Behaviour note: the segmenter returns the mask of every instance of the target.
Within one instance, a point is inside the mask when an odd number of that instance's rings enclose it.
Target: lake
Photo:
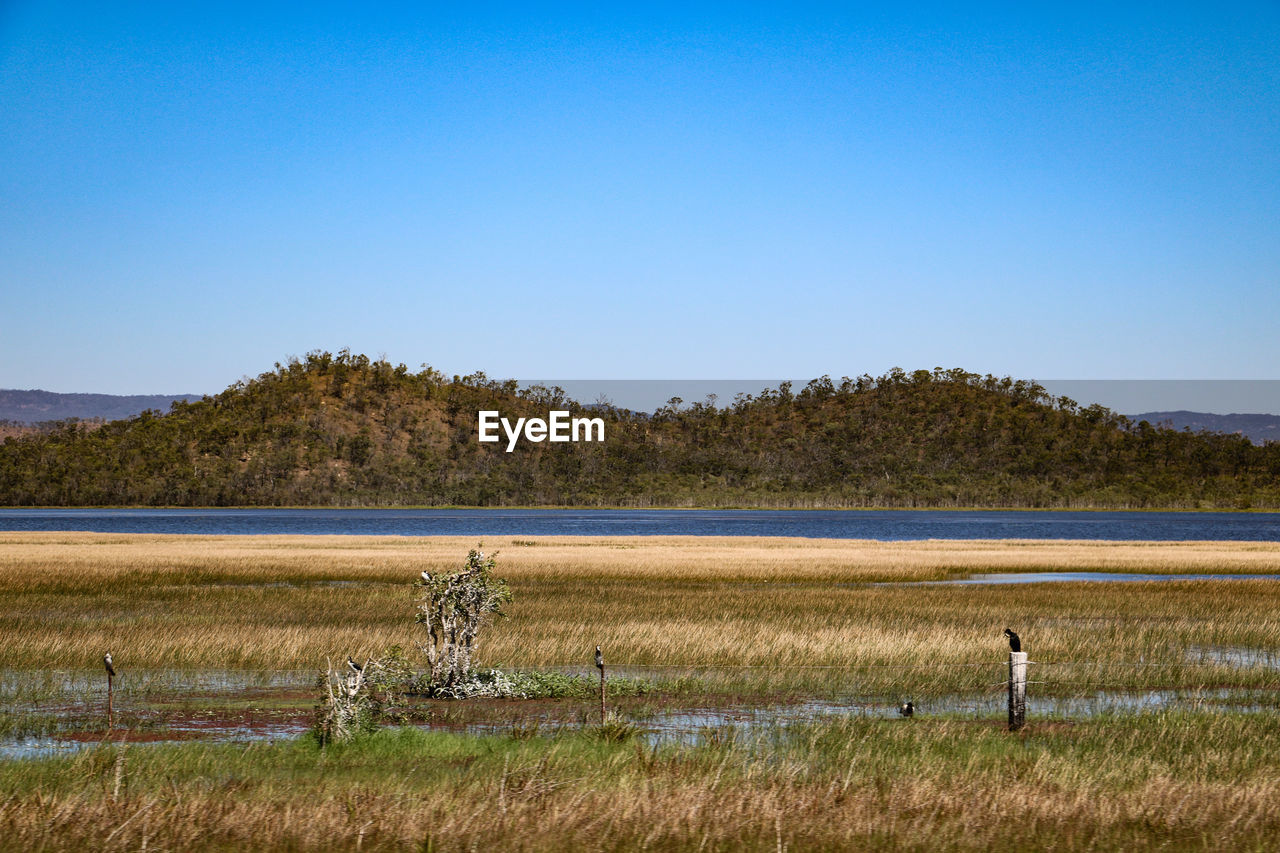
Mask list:
[[[1169,512],[857,510],[414,509],[287,509],[265,508],[219,509],[0,509],[0,531],[82,531],[130,533],[231,534],[464,535],[571,535],[616,536],[657,535],[773,536],[901,541],[931,539],[999,539],[1280,541],[1280,513]]]

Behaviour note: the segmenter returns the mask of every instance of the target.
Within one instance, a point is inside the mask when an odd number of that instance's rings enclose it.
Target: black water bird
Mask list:
[[[1003,632],[1006,637],[1008,637],[1011,651],[1016,652],[1021,652],[1021,645],[1019,635],[1008,628],[1005,628]]]
[[[362,672],[363,667],[360,665],[349,656],[347,662],[348,666],[355,672],[358,673]]]
[[[603,671],[604,663],[601,647],[597,644],[595,651],[595,666]]]
[[[111,653],[109,652],[104,655],[103,661],[105,668],[109,676],[114,677],[116,673],[113,666],[113,661]]]
[[[913,717],[914,711],[914,705],[912,701],[908,701],[898,708],[900,715],[905,718],[909,718]]]

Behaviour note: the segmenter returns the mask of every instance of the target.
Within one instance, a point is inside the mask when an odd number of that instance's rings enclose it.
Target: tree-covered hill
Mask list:
[[[450,379],[427,367],[419,372],[345,352],[309,354],[214,396],[89,429],[72,422],[43,434],[6,438],[0,446],[0,503],[8,505],[545,505],[1172,507],[1280,506],[1280,443],[1256,447],[1243,437],[1160,429],[1047,394],[1035,383],[942,369],[833,381],[824,376],[797,390],[786,384],[735,400],[731,406],[669,405],[650,415],[568,401],[559,389],[490,380],[482,374]],[[496,408],[505,417],[544,417],[553,408],[605,419],[604,443],[559,443],[481,444],[477,439],[477,411]]]

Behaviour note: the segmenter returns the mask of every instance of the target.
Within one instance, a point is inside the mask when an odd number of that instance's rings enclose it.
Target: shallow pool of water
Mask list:
[[[766,708],[713,708],[684,710],[658,715],[639,722],[647,729],[646,738],[650,743],[670,742],[695,743],[713,733],[731,729],[746,734],[756,733],[771,726],[807,723],[827,717],[854,716],[899,720],[900,701],[883,700],[878,702],[810,702]],[[1237,712],[1261,712],[1275,709],[1274,701],[1262,701],[1265,697],[1253,691],[1223,689],[1192,691],[1174,690],[1127,692],[1103,691],[1070,697],[1027,697],[1028,718],[1080,719],[1115,713],[1137,713],[1179,709],[1184,710]],[[1007,694],[1002,692],[989,698],[966,695],[936,697],[914,701],[915,720],[926,720],[930,715],[969,716],[975,719],[1003,719],[1007,711]]]
[[[158,693],[228,693],[252,689],[278,689],[311,687],[321,672],[317,669],[301,670],[124,670],[115,677],[113,688],[117,698]],[[46,701],[60,697],[71,699],[95,697],[105,700],[107,686],[105,673],[100,668],[89,670],[47,670],[39,671],[0,669],[0,701],[17,708],[30,701]]]
[[[642,740],[649,745],[672,743],[691,745],[714,739],[765,734],[772,728],[809,723],[827,718],[854,717],[898,720],[900,699],[850,700],[813,700],[760,707],[744,705],[683,708],[635,718]],[[1277,696],[1265,691],[1216,689],[1210,690],[1102,691],[1068,697],[1028,697],[1028,719],[1084,719],[1114,713],[1140,713],[1179,709],[1206,712],[1276,712]],[[139,735],[140,740],[124,741],[131,746],[198,741],[204,743],[245,743],[284,740],[303,735],[308,726],[297,722],[246,725],[217,723],[177,725]],[[931,716],[966,717],[999,721],[1005,717],[1007,698],[1002,690],[982,696],[972,694],[915,698],[915,722],[927,721]],[[535,715],[502,722],[490,721],[461,724],[438,723],[420,724],[419,728],[485,735],[523,734],[550,735],[561,729],[579,729],[580,724]],[[99,745],[99,740],[74,740],[53,735],[0,741],[0,759],[39,759],[71,754]]]
[[[15,740],[0,741],[0,759],[41,759],[75,754],[86,747],[94,745],[82,742],[61,740],[48,737],[27,737]]]
[[[902,719],[898,709],[903,700],[816,700],[769,706],[738,706],[687,708],[638,717],[631,721],[642,729],[641,738],[649,745],[672,743],[692,745],[711,739],[760,735],[771,728],[810,723],[824,718],[855,717],[878,719]],[[1126,714],[1175,710],[1251,713],[1276,710],[1276,696],[1265,692],[1229,689],[1205,690],[1100,691],[1068,697],[1028,697],[1027,710],[1029,722],[1039,719],[1085,719],[1110,714]],[[969,694],[915,699],[915,721],[927,721],[931,716],[968,717],[977,720],[1003,720],[1007,712],[1007,694],[1000,690],[984,696]],[[458,725],[426,724],[422,728],[492,735],[523,733],[551,734],[561,728],[578,728],[561,722],[533,717],[516,722],[487,722]]]
[[[1280,652],[1268,650],[1242,647],[1209,647],[1191,646],[1186,653],[1187,660],[1192,663],[1201,664],[1219,664],[1244,669],[1259,667],[1276,670],[1280,670]]]
[[[1261,580],[1273,581],[1280,580],[1280,574],[1216,574],[1202,573],[1180,574],[1137,573],[1075,571],[1071,572],[1042,572],[975,574],[964,578],[934,581],[890,582],[874,584],[878,586],[917,586],[1042,583],[1050,582],[1159,582],[1184,581]]]

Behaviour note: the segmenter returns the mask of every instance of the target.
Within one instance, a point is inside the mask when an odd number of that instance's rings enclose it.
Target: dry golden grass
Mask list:
[[[1268,543],[906,542],[698,537],[485,537],[484,549],[500,551],[499,570],[516,593],[507,618],[494,625],[480,648],[482,663],[518,667],[587,664],[596,642],[605,646],[612,664],[761,669],[779,686],[778,669],[790,669],[789,682],[852,690],[893,690],[903,675],[876,669],[935,667],[933,676],[910,675],[913,694],[982,688],[999,679],[972,664],[1003,661],[1001,629],[1008,624],[1021,632],[1035,659],[1107,668],[1107,680],[1138,659],[1167,666],[1123,671],[1126,686],[1258,685],[1265,674],[1232,668],[1180,668],[1194,648],[1280,649],[1280,584],[1268,580],[1134,584],[1065,584],[995,587],[876,587],[866,582],[938,579],[973,572],[1058,570],[1280,573],[1280,545]],[[423,568],[435,572],[459,566],[475,540],[462,537],[233,536],[209,537],[74,533],[11,533],[0,536],[0,636],[10,668],[93,668],[108,647],[123,671],[151,668],[314,669],[328,656],[372,654],[392,644],[412,645],[411,582]],[[1101,678],[1076,670],[1071,679]]]
[[[1280,542],[1137,542],[1009,540],[935,540],[900,542],[769,537],[592,537],[556,536],[552,537],[483,537],[485,550],[502,552],[502,569],[513,579],[562,578],[580,575],[705,580],[747,580],[912,581],[981,571],[1092,570],[1100,571],[1280,573]],[[205,570],[240,574],[244,579],[287,571],[319,578],[402,580],[422,570],[457,566],[477,541],[474,537],[324,536],[213,536],[0,532],[0,571],[50,569],[76,579],[135,571]]]
[[[1275,721],[1233,716],[1154,715],[1146,718],[1047,726],[1014,737],[989,726],[951,721],[838,720],[718,745],[652,750],[630,744],[603,744],[579,735],[524,741],[390,732],[347,748],[321,752],[307,742],[271,746],[102,749],[56,762],[0,765],[0,820],[5,846],[15,849],[115,849],[616,850],[886,850],[1095,849],[1266,850],[1280,832],[1280,778],[1268,757],[1280,741]]]

